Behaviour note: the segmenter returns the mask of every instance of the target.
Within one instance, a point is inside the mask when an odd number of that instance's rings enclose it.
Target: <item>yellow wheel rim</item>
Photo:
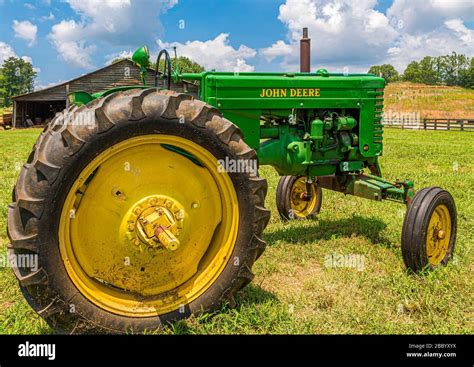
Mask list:
[[[81,172],[69,191],[62,210],[59,231],[60,252],[69,276],[81,293],[93,303],[108,311],[125,316],[142,317],[154,316],[180,309],[200,296],[212,285],[229,261],[237,237],[239,217],[237,195],[228,173],[219,172],[216,158],[207,150],[187,139],[169,135],[147,135],[126,140],[102,152]],[[155,226],[161,228],[154,237]]]
[[[291,189],[290,196],[290,207],[293,214],[297,217],[304,218],[312,214],[316,207],[318,199],[316,190],[314,186],[315,185],[311,185],[311,200],[304,200],[304,196],[307,191],[306,186],[306,177],[299,177],[294,183]]]
[[[443,204],[436,207],[430,219],[427,232],[426,245],[427,254],[430,264],[434,266],[438,265],[445,257],[447,253],[450,241],[452,226],[450,213],[446,205]]]

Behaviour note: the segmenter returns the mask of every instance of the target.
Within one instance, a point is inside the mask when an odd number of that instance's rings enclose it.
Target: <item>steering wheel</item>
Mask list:
[[[155,87],[158,87],[158,82],[159,74],[162,74],[162,79],[167,81],[166,89],[169,89],[171,85],[171,60],[168,52],[166,49],[162,49],[159,53],[157,59],[155,69]],[[159,65],[162,55],[164,55],[165,59],[165,66],[164,64],[165,69],[163,73],[159,72]]]

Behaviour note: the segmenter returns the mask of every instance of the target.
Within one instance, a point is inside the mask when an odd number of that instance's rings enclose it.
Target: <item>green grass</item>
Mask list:
[[[269,247],[254,267],[256,276],[252,284],[241,292],[236,309],[223,309],[214,316],[206,315],[180,322],[165,330],[164,333],[321,333],[325,334],[348,333],[376,334],[385,333],[473,333],[474,310],[473,299],[474,188],[474,134],[458,132],[387,130],[385,136],[385,151],[381,161],[384,177],[393,180],[397,178],[413,178],[418,188],[436,184],[449,190],[455,198],[458,210],[458,235],[454,260],[449,265],[424,276],[409,275],[404,268],[400,248],[400,234],[404,211],[402,206],[388,202],[373,202],[324,190],[322,212],[317,220],[284,224],[279,220],[275,205],[275,189],[279,178],[271,168],[261,170],[270,183],[266,206],[272,210],[272,217],[264,235]],[[5,232],[7,206],[11,199],[11,190],[21,166],[26,159],[39,130],[0,131],[0,226],[0,255],[5,256],[8,241]],[[11,269],[1,268],[0,273],[0,333],[51,333],[49,327],[28,306],[19,291]],[[325,257],[331,254],[353,254],[363,256],[364,266],[362,271],[352,268],[329,268],[325,266]]]

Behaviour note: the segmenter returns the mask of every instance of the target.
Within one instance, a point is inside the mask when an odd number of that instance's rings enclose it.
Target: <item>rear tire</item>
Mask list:
[[[402,239],[401,243],[404,262],[407,268],[415,272],[419,272],[426,269],[431,270],[440,265],[446,265],[453,254],[455,244],[457,225],[457,215],[454,200],[450,193],[438,187],[430,187],[419,190],[409,205],[404,220],[402,230]]]
[[[33,309],[57,331],[63,333],[108,332],[116,333],[155,330],[168,323],[199,313],[213,311],[225,304],[235,306],[235,294],[253,279],[252,266],[267,246],[260,236],[268,223],[270,212],[263,207],[268,185],[266,180],[256,176],[255,172],[227,173],[238,200],[233,206],[238,208],[238,229],[230,256],[222,260],[222,270],[214,281],[196,298],[168,312],[150,316],[117,313],[99,305],[84,293],[65,262],[59,231],[62,221],[61,214],[71,189],[89,163],[113,146],[141,137],[172,136],[186,139],[206,151],[216,159],[243,159],[256,162],[256,154],[243,140],[240,130],[212,107],[187,95],[150,88],[118,92],[80,107],[74,106],[57,116],[39,137],[16,183],[8,215],[9,256],[23,254],[37,255],[39,266],[35,269],[17,267],[13,269],[26,299]],[[146,296],[130,294],[138,302],[146,302]],[[187,182],[175,190],[186,190]],[[104,269],[104,274],[111,274],[114,269]],[[158,176],[164,167],[157,164]],[[107,246],[107,243],[97,243],[96,247]],[[78,207],[76,215],[84,208]],[[144,272],[144,277],[152,275]],[[151,156],[150,160],[160,158]],[[98,221],[107,219],[98,217]]]

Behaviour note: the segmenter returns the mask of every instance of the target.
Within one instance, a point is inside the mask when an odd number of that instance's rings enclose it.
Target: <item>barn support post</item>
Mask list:
[[[17,114],[16,110],[17,108],[17,104],[15,100],[13,100],[13,108],[12,121],[13,119],[12,124],[12,125],[13,130],[16,126],[16,118]]]
[[[69,107],[69,96],[68,98],[70,87],[69,89],[69,84],[66,84],[65,91],[66,89],[66,109],[70,108]]]

